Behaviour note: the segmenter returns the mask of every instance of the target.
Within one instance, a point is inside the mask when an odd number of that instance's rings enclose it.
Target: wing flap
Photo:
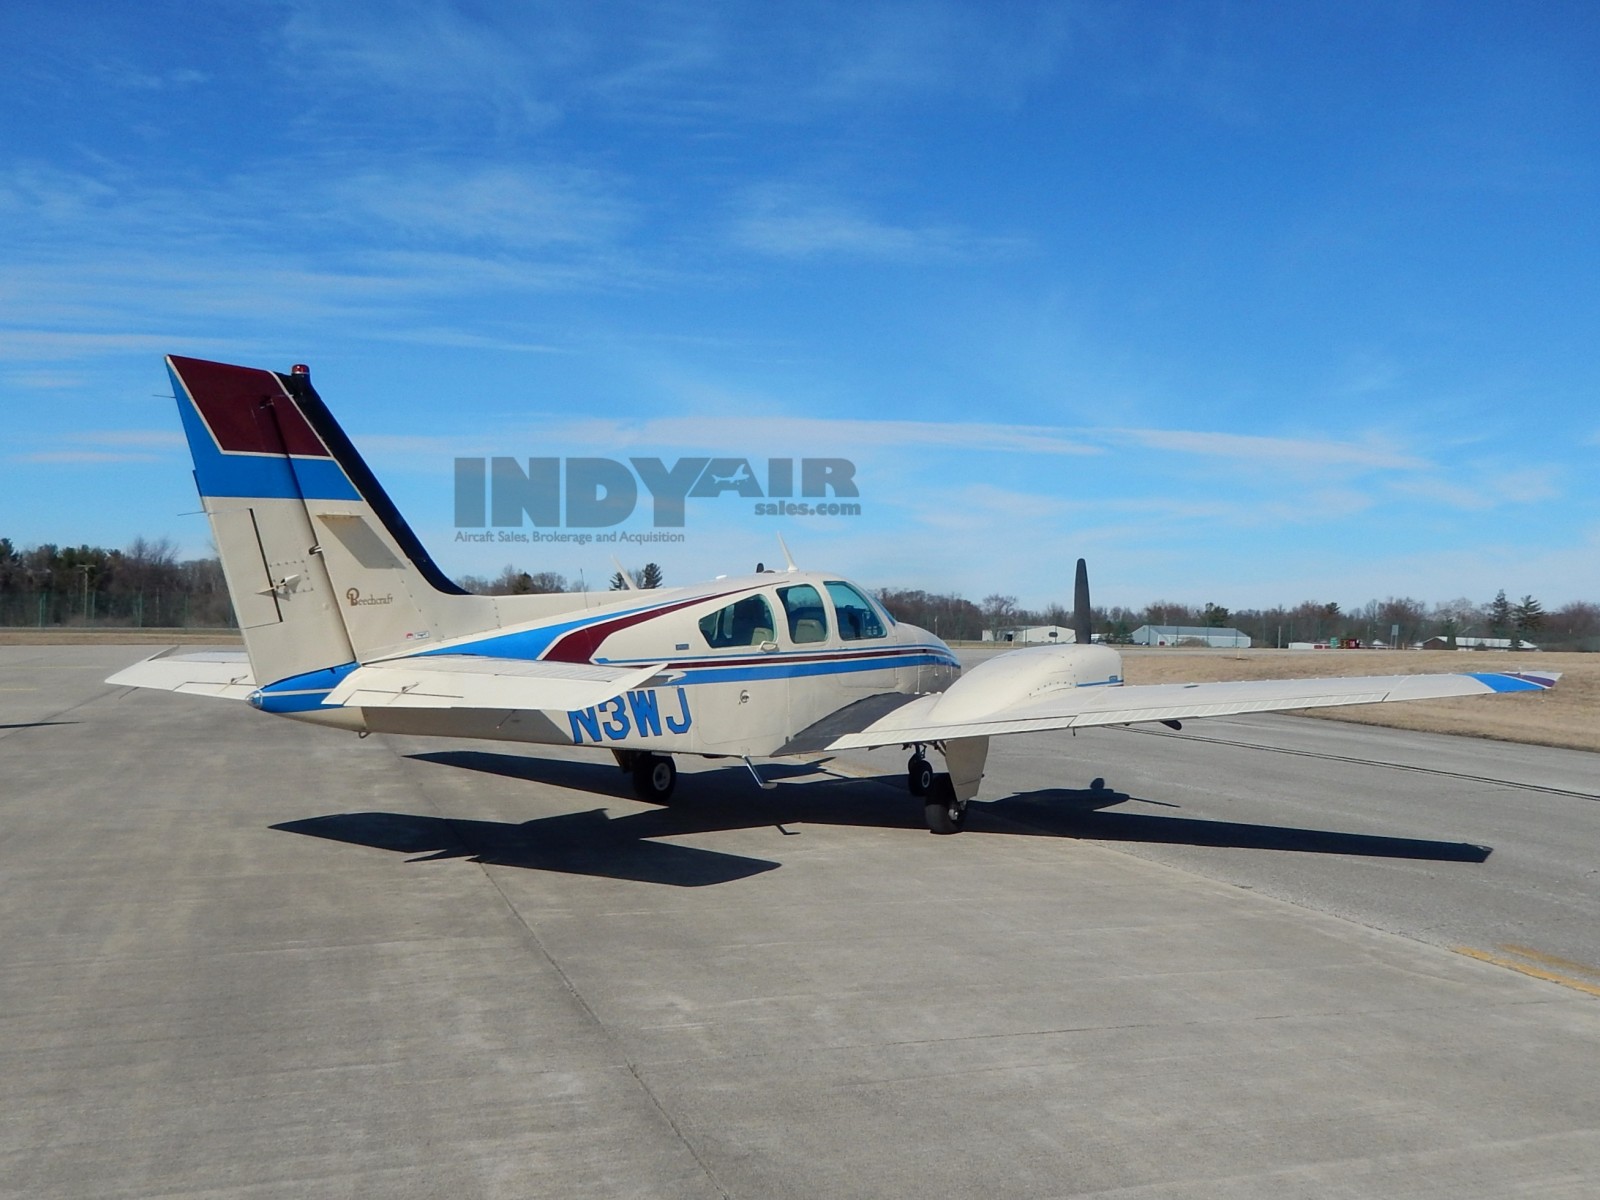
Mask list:
[[[1056,729],[1114,725],[1324,707],[1543,690],[1555,684],[1559,672],[1352,677],[1213,683],[1078,687],[955,720],[940,718],[938,695],[923,696],[880,716],[863,709],[858,729],[850,732],[839,731],[836,713],[830,738],[808,749],[836,750]]]
[[[175,646],[120,671],[107,678],[106,683],[121,686],[133,686],[227,699],[245,700],[257,688],[245,651],[209,651],[178,653]]]
[[[585,663],[569,663],[459,655],[437,655],[374,663],[356,668],[329,693],[323,704],[338,706],[445,709],[538,710],[566,711],[594,706],[647,682],[662,672],[664,663],[635,668],[617,668]]]

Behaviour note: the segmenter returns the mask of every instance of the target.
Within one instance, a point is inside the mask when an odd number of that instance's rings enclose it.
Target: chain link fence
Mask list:
[[[102,594],[92,590],[78,591],[0,592],[0,628],[144,628],[233,629],[237,628],[231,604],[226,595],[171,592]]]

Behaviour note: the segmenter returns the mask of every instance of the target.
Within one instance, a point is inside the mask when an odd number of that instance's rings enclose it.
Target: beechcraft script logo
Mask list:
[[[386,605],[392,603],[393,599],[392,593],[380,597],[374,596],[364,598],[356,587],[348,588],[345,594],[349,606]]]

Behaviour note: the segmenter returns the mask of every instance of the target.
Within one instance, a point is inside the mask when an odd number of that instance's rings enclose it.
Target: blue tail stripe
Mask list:
[[[200,495],[210,497],[328,500],[360,500],[360,496],[334,459],[235,453],[222,452],[175,373],[169,371],[195,469],[195,476]]]

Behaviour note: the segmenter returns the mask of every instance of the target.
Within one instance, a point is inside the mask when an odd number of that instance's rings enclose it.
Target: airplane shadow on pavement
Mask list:
[[[829,825],[912,830],[923,828],[921,805],[906,794],[904,778],[897,774],[862,779],[820,774],[820,764],[762,765],[763,776],[781,784],[772,791],[758,791],[743,766],[682,774],[674,803],[611,816],[604,807],[535,818],[522,823],[388,812],[338,813],[279,824],[272,829],[405,854],[414,862],[462,859],[472,862],[685,887],[725,884],[778,868],[779,862],[654,840],[685,835],[767,827],[794,835],[790,826]],[[1096,782],[1089,789],[1044,789],[971,804],[966,833],[1225,847],[1451,862],[1484,862],[1492,850],[1473,844],[1103,810],[1139,799]],[[407,756],[417,763],[532,781],[625,800],[637,809],[625,776],[607,761],[587,763],[464,749]]]
[[[1106,808],[1136,798],[1106,789],[1046,789],[1004,797],[982,807],[983,813],[999,822],[1054,835],[1090,840],[1233,848],[1432,861],[1484,863],[1493,849],[1469,843],[1351,833],[1341,831],[1213,820],[1135,812],[1106,812]],[[1157,801],[1141,802],[1173,807]]]

